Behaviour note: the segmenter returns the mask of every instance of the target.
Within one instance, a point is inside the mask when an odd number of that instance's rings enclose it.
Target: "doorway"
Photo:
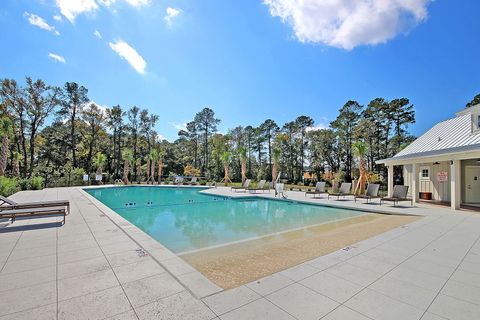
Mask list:
[[[466,204],[471,204],[480,205],[480,166],[465,166],[465,200]]]

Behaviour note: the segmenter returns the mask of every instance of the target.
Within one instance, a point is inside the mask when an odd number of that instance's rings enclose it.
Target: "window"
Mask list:
[[[420,170],[420,179],[429,179],[429,167],[421,167]]]
[[[480,114],[474,114],[473,116],[472,114],[473,124],[473,131],[476,132],[480,132]]]

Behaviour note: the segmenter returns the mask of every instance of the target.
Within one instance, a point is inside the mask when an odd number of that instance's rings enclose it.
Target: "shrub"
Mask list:
[[[367,176],[369,183],[380,183],[382,182],[382,178],[381,177],[378,173],[372,172],[367,172]]]
[[[335,177],[333,172],[325,172],[322,177],[322,179],[330,183],[332,182],[332,181]]]
[[[184,169],[184,175],[187,176],[200,176],[201,173],[199,169],[194,167],[190,165],[186,165]]]
[[[27,178],[22,178],[24,179],[19,179],[18,182],[19,187],[22,191],[25,190],[29,190],[31,186],[30,185],[30,180]]]
[[[0,194],[3,196],[7,197],[21,190],[17,179],[9,178],[2,176],[0,176]]]
[[[30,189],[33,190],[39,190],[43,189],[44,184],[44,180],[43,177],[39,176],[35,176],[30,179]]]
[[[344,182],[346,177],[346,173],[344,171],[340,170],[333,176],[335,176],[335,180],[337,180],[339,182]]]

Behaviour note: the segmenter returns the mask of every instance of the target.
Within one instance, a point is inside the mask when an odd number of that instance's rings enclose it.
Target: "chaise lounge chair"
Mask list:
[[[179,185],[183,184],[184,180],[184,178],[180,176],[176,176],[175,179],[174,183],[175,185]]]
[[[315,195],[319,194],[319,195],[323,194],[327,194],[329,193],[325,191],[325,187],[326,183],[324,182],[318,182],[317,181],[316,186],[314,191],[309,191],[305,192],[305,197],[310,194],[315,198]]]
[[[12,224],[17,217],[31,217],[36,216],[59,215],[64,215],[63,223],[65,223],[65,219],[66,215],[70,213],[70,206],[69,201],[65,200],[44,201],[38,202],[28,202],[18,203],[12,200],[2,196],[0,196],[0,218],[7,218],[12,219]]]
[[[42,216],[59,215],[63,215],[63,224],[65,224],[66,215],[68,214],[67,207],[63,206],[61,207],[46,207],[28,208],[5,210],[0,211],[0,218],[8,218],[12,220],[12,224],[18,217],[31,217]]]
[[[352,183],[342,183],[340,187],[338,192],[333,192],[328,194],[327,198],[328,200],[330,196],[336,196],[338,201],[341,195],[343,197],[353,195],[350,191],[351,189]]]
[[[192,177],[190,183],[190,185],[197,185],[198,184],[197,179],[197,177]]]
[[[260,181],[257,186],[258,187],[251,188],[247,188],[248,191],[252,191],[256,193],[257,189],[259,191],[269,190],[267,184],[267,188],[265,188],[266,184],[266,180],[260,180]]]
[[[382,202],[389,201],[394,203],[394,207],[398,203],[402,201],[409,201],[411,202],[411,206],[413,206],[413,200],[409,198],[407,198],[408,189],[409,187],[408,186],[400,185],[395,185],[393,191],[393,193],[391,197],[385,197],[380,199],[380,204],[382,204]]]
[[[238,187],[231,187],[231,190],[235,190],[233,191],[237,192],[237,190],[245,190],[245,193],[248,188],[251,180],[252,179],[246,179],[243,185]]]
[[[211,181],[213,182],[208,182],[207,181],[206,186],[210,186],[216,188],[216,181]]]
[[[357,195],[354,197],[355,203],[357,199],[366,199],[366,203],[367,203],[372,199],[381,198],[378,194],[380,185],[378,184],[368,184],[365,194],[359,195]]]
[[[69,200],[57,200],[47,201],[25,202],[19,203],[5,197],[0,196],[0,211],[9,210],[23,209],[36,208],[61,207],[66,207],[67,214],[69,213],[70,205]]]

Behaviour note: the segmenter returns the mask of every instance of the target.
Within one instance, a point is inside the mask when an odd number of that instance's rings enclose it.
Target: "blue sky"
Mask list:
[[[170,140],[174,139],[179,128],[205,106],[211,107],[222,121],[220,130],[224,131],[237,125],[256,125],[271,117],[280,125],[303,114],[311,116],[320,127],[337,117],[339,108],[350,98],[365,104],[375,97],[395,98],[406,97],[415,105],[418,122],[409,129],[415,134],[421,134],[433,124],[449,117],[480,91],[479,75],[480,29],[480,1],[414,0],[331,0],[327,6],[323,0],[305,0],[303,6],[292,0],[246,0],[242,1],[200,0],[3,0],[0,4],[0,38],[2,45],[0,52],[0,77],[21,80],[27,75],[42,79],[51,84],[60,85],[67,81],[75,81],[87,87],[90,98],[100,105],[110,106],[119,104],[125,108],[135,105],[160,115],[158,132]]]

